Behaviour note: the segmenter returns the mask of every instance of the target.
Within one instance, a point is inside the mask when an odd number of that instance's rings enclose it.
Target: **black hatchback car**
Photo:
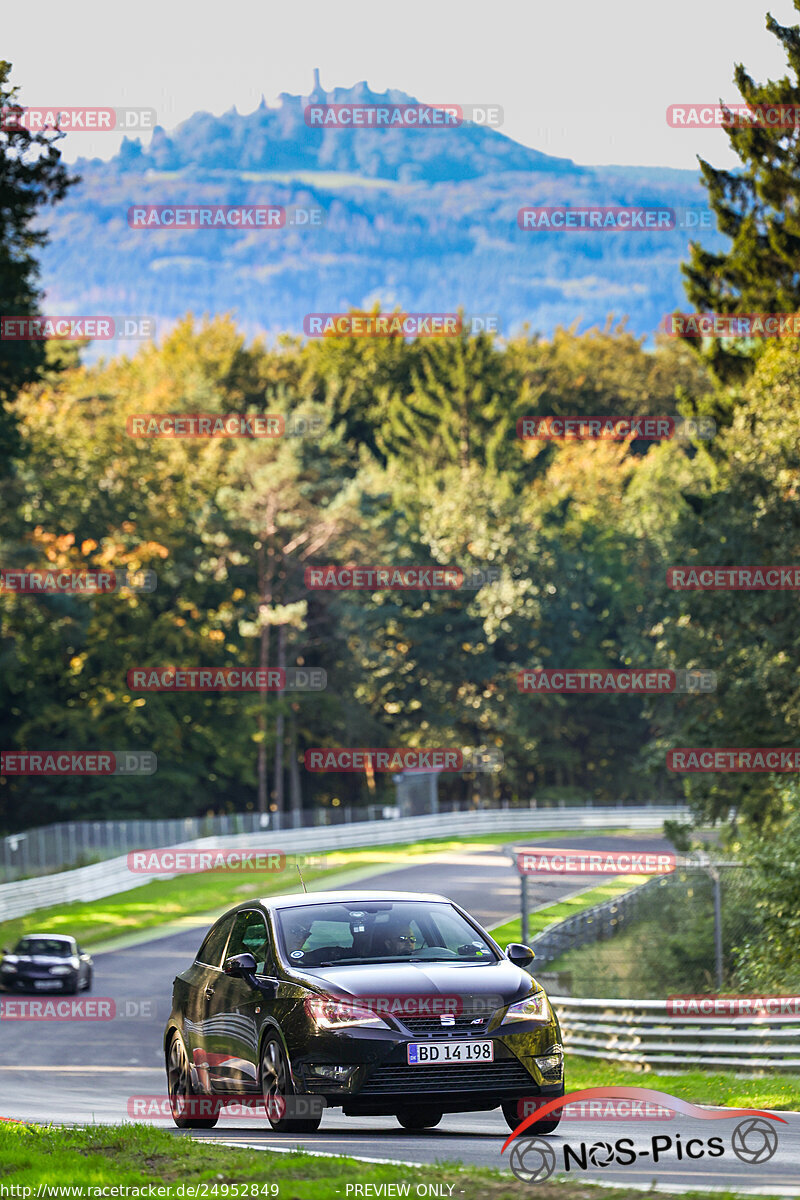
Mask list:
[[[394,1115],[406,1129],[435,1127],[444,1113],[501,1109],[512,1130],[521,1122],[520,1099],[564,1095],[563,1057],[559,1024],[545,993],[525,969],[534,957],[530,948],[513,943],[504,950],[462,908],[442,896],[416,893],[347,891],[300,894],[243,903],[223,916],[208,932],[192,965],[175,979],[164,1044],[171,1112],[179,1127],[213,1127],[223,1104],[263,1102],[274,1130],[310,1133],[319,1126],[323,1107],[341,1107],[346,1115]],[[553,1132],[561,1116],[559,1110],[531,1128],[538,1134]]]

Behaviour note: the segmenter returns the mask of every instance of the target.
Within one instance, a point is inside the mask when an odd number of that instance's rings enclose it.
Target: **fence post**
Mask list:
[[[721,897],[721,883],[719,871],[713,868],[709,868],[709,872],[712,876],[714,891],[715,954],[715,960],[718,992],[723,990],[723,957],[722,934]]]

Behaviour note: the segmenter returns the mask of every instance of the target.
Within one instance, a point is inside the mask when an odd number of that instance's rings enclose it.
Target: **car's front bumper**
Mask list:
[[[433,1103],[447,1111],[476,1111],[494,1108],[505,1101],[529,1096],[561,1094],[564,1084],[563,1070],[542,1072],[535,1061],[561,1040],[557,1025],[549,1024],[524,1032],[500,1033],[502,1026],[475,1039],[493,1042],[494,1060],[409,1065],[407,1046],[413,1042],[471,1040],[458,1035],[424,1038],[393,1030],[358,1029],[324,1033],[307,1041],[304,1054],[293,1056],[292,1065],[297,1091],[324,1096],[329,1106],[342,1106],[348,1115],[395,1113],[399,1108]],[[347,1078],[334,1080],[323,1076],[325,1067],[347,1066]]]
[[[65,976],[53,976],[46,972],[26,971],[13,974],[7,973],[0,974],[0,985],[7,991],[20,991],[45,994],[49,992],[57,992],[75,988],[79,978],[79,972],[75,971]]]

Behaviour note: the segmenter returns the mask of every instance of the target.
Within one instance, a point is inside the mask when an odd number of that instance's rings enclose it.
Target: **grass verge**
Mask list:
[[[299,883],[293,870],[290,880],[276,873],[253,876],[233,885],[220,873],[201,873],[148,883],[129,891],[88,902],[66,904],[37,910],[27,915],[0,923],[0,948],[12,944],[23,934],[34,929],[73,935],[89,949],[113,938],[138,932],[189,916],[217,912],[248,899],[299,890]],[[303,871],[306,883],[319,882],[349,871],[389,870],[406,866],[410,856],[458,851],[466,846],[473,850],[494,849],[506,843],[549,840],[556,836],[555,831],[537,831],[533,833],[494,834],[454,839],[433,839],[379,847],[336,851],[325,855],[326,868]],[[561,831],[556,835],[563,841],[570,837],[603,836],[642,837],[641,833],[622,830],[580,830],[568,835]]]
[[[748,1107],[780,1111],[800,1111],[800,1075],[767,1073],[760,1076],[740,1075],[730,1072],[695,1069],[672,1073],[663,1073],[636,1066],[579,1057],[568,1053],[566,1060],[566,1086],[568,1091],[577,1091],[585,1088],[618,1085],[657,1089],[698,1104],[732,1107]]]
[[[531,1196],[531,1185],[517,1180],[507,1170],[508,1151],[504,1157],[506,1172],[485,1168],[461,1168],[458,1164],[442,1161],[421,1168],[406,1164],[363,1162],[345,1157],[312,1156],[301,1151],[278,1154],[219,1146],[173,1135],[146,1125],[101,1126],[68,1128],[2,1123],[0,1127],[0,1177],[20,1200],[68,1195],[100,1196],[102,1187],[128,1187],[127,1196],[236,1197],[274,1197],[278,1200],[340,1200],[355,1195],[353,1184],[374,1185],[360,1195],[397,1195],[397,1185],[407,1184],[413,1197],[419,1184],[428,1184],[424,1192],[473,1200],[520,1200]],[[538,1200],[641,1200],[641,1191],[625,1188],[594,1187],[580,1182],[551,1180],[535,1185]],[[736,1192],[694,1191],[695,1200],[735,1200]],[[678,1194],[668,1188],[658,1193],[665,1200],[678,1200]],[[74,1188],[69,1194],[55,1189]]]

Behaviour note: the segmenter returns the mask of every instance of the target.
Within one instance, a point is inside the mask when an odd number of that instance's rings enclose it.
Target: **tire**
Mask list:
[[[166,1057],[167,1082],[172,1118],[177,1127],[183,1129],[210,1129],[215,1127],[219,1118],[218,1107],[214,1109],[213,1115],[208,1117],[186,1116],[185,1112],[191,1101],[197,1098],[191,1088],[191,1073],[187,1053],[181,1035],[176,1032],[170,1042]]]
[[[559,1125],[562,1118],[563,1109],[558,1109],[543,1119],[528,1126],[525,1131],[527,1136],[546,1136],[554,1132]],[[510,1129],[515,1130],[524,1118],[519,1116],[517,1112],[519,1100],[502,1103],[503,1114]],[[542,1097],[545,1101],[555,1097]]]
[[[295,1095],[288,1063],[283,1047],[276,1036],[267,1037],[262,1047],[260,1063],[260,1080],[265,1109],[270,1125],[275,1132],[286,1133],[312,1133],[317,1131],[321,1122],[321,1115],[303,1118],[280,1115],[282,1109],[278,1099],[282,1097],[291,1097]]]
[[[82,990],[88,992],[91,990],[93,981],[93,972],[91,968],[87,972],[85,979]]]
[[[73,995],[78,992],[79,984],[79,975],[77,972],[74,979],[64,985],[64,994]]]
[[[405,1130],[416,1131],[433,1128],[439,1124],[444,1114],[438,1110],[428,1110],[420,1109],[414,1111],[408,1110],[396,1114],[399,1123]]]

